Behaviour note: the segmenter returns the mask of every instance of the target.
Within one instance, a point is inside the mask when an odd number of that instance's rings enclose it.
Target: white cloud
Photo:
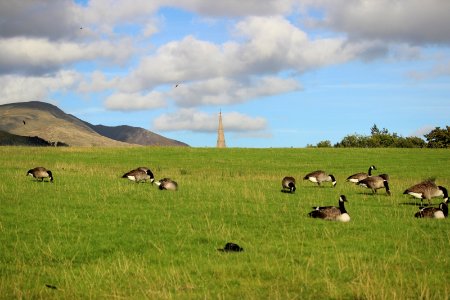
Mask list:
[[[6,75],[0,76],[0,104],[15,102],[19,102],[39,100],[47,100],[50,94],[55,90],[62,91],[66,91],[74,88],[82,77],[79,73],[72,71],[61,71],[51,76],[45,76],[41,77],[37,76],[33,76],[25,77],[17,75]]]
[[[125,111],[130,110],[140,110],[160,108],[166,106],[166,102],[162,94],[154,91],[147,94],[143,95],[139,93],[120,93],[114,94],[110,96],[106,99],[105,104],[106,108],[112,110],[120,110]]]
[[[374,45],[368,43],[348,44],[341,38],[309,40],[306,34],[301,30],[282,17],[250,17],[236,24],[236,34],[245,40],[241,42],[231,41],[220,45],[205,41],[199,40],[192,36],[188,36],[179,41],[170,42],[160,47],[155,54],[143,58],[138,66],[123,82],[120,90],[130,92],[151,88],[163,83],[189,82],[219,77],[234,78],[259,74],[275,74],[282,71],[291,70],[302,72],[332,64],[342,63],[354,58]]]
[[[154,1],[140,0],[128,1],[106,0],[90,0],[86,7],[80,8],[80,14],[87,25],[91,27],[92,30],[104,34],[115,35],[114,30],[118,25],[129,24],[138,24],[144,27],[151,20],[154,14],[165,1]]]
[[[118,78],[114,77],[110,79],[107,78],[103,72],[97,70],[92,72],[87,78],[80,82],[77,90],[82,93],[99,92],[110,89],[114,88],[118,83]]]
[[[218,46],[212,43],[198,40],[191,36],[188,36],[180,41],[169,42],[158,49],[156,55],[144,57],[137,68],[133,71],[129,77],[125,79],[121,87],[121,91],[133,92],[144,89],[151,88],[164,83],[176,83],[182,81],[190,81],[208,78],[223,73],[219,70],[226,64],[221,54]]]
[[[160,131],[185,131],[183,130],[198,132],[212,132],[217,131],[218,123],[218,115],[201,112],[194,109],[182,109],[174,113],[168,114],[164,114],[154,120],[153,125],[154,129]],[[222,115],[224,130],[228,132],[261,131],[266,129],[267,123],[265,119],[260,117],[252,117],[236,112],[232,112],[228,113],[223,113]]]
[[[144,90],[150,90],[161,84],[171,84],[182,83],[182,87],[170,93],[177,105],[184,106],[229,104],[243,102],[255,98],[297,90],[301,87],[294,80],[277,77],[280,72],[289,71],[301,72],[351,60],[366,52],[375,45],[366,42],[348,44],[342,38],[309,40],[307,34],[282,17],[250,17],[238,22],[235,28],[237,40],[220,44],[199,40],[192,36],[188,36],[179,41],[172,41],[160,47],[155,54],[144,57],[130,75],[122,79],[118,90],[127,93],[134,93]]]
[[[187,85],[182,84],[177,88],[172,90],[171,96],[179,106],[188,107],[203,105],[225,105],[239,103],[247,101],[251,99],[279,94],[294,91],[301,88],[296,80],[292,79],[286,79],[275,77],[269,77],[259,78],[252,80],[245,80],[239,81],[221,77],[197,82]]]
[[[105,41],[101,41],[88,44],[81,44],[70,42],[55,42],[42,38],[29,38],[17,37],[19,38],[0,39],[0,74],[11,73],[21,73],[30,74],[45,73],[63,68],[65,65],[74,63],[80,61],[93,61],[98,59],[121,63],[131,54],[129,43],[125,40],[120,44],[115,44]]]
[[[275,16],[271,17],[249,17],[236,24],[236,34],[244,38],[245,42],[238,47],[234,47],[227,55],[226,61],[232,60],[235,62],[232,67],[242,70],[234,72],[245,73],[268,72],[273,73],[288,69],[301,72],[322,67],[332,64],[342,63],[355,58],[373,45],[360,43],[348,44],[344,38],[320,38],[311,40],[306,33],[281,16]]]

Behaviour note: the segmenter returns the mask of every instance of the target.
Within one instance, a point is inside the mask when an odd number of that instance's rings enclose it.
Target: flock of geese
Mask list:
[[[407,194],[412,196],[421,200],[420,210],[414,216],[418,218],[435,218],[440,219],[448,217],[448,192],[445,187],[436,185],[433,180],[425,180],[406,189],[403,194]],[[359,186],[370,189],[374,193],[383,188],[386,190],[387,195],[391,195],[389,185],[389,174],[372,175],[372,170],[376,170],[375,166],[371,165],[366,173],[357,173],[348,177],[346,181],[354,183]],[[345,202],[348,202],[345,195],[341,195],[338,202],[338,206],[316,206],[308,215],[313,218],[318,218],[343,222],[350,222],[350,217],[345,208]],[[156,182],[152,171],[146,167],[139,167],[124,174],[121,178],[126,178],[137,183],[150,181],[158,186],[160,190],[178,190],[178,183],[168,178],[163,178]],[[303,179],[308,180],[320,186],[325,182],[330,182],[334,188],[337,182],[334,176],[321,170],[306,174]],[[54,180],[52,172],[43,167],[37,167],[28,171],[26,174],[42,181],[47,177],[51,183]],[[287,176],[282,179],[282,189],[293,194],[296,190],[296,181],[294,177]],[[431,205],[431,199],[437,197],[443,197],[443,202],[440,203],[438,207],[423,206],[423,199],[428,200],[428,204]]]
[[[163,178],[156,182],[154,176],[149,168],[145,167],[139,167],[126,173],[121,178],[126,178],[137,183],[149,181],[157,185],[160,190],[171,190],[175,191],[178,190],[178,186],[177,182],[172,180],[169,178]],[[27,176],[31,176],[39,180],[44,181],[45,178],[48,178],[51,183],[54,180],[52,172],[43,167],[36,167],[27,171]]]
[[[434,181],[430,179],[421,182],[412,186],[405,190],[403,194],[407,194],[412,196],[421,200],[420,210],[415,215],[416,218],[431,218],[442,219],[448,217],[448,192],[445,187],[436,185]],[[373,193],[377,193],[377,190],[384,188],[387,195],[391,195],[389,184],[389,174],[383,174],[372,176],[372,170],[376,170],[375,166],[371,165],[366,173],[363,172],[354,174],[348,177],[345,181],[354,183],[359,186],[370,189]],[[338,202],[338,206],[321,206],[313,207],[314,210],[307,215],[313,218],[318,218],[343,222],[350,222],[350,217],[345,208],[345,202],[348,202],[345,195],[341,195]],[[316,183],[320,186],[325,182],[330,182],[334,188],[337,182],[335,178],[332,174],[327,174],[325,171],[319,170],[306,174],[303,179]],[[296,191],[296,182],[295,177],[287,176],[282,179],[282,187],[283,191],[293,193]],[[423,199],[428,200],[428,204],[431,205],[431,199],[437,197],[443,197],[443,202],[440,203],[438,207],[423,206]]]

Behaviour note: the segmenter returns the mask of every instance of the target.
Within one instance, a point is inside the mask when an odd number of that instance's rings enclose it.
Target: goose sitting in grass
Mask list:
[[[421,203],[423,203],[423,199],[427,199],[430,205],[431,203],[431,198],[440,197],[442,196],[444,198],[444,202],[448,202],[448,192],[446,188],[442,186],[437,186],[433,180],[429,179],[412,186],[405,190],[403,194],[408,194],[416,198],[421,199]]]
[[[321,219],[337,221],[344,222],[348,222],[350,221],[350,217],[345,208],[345,206],[344,202],[348,202],[345,195],[341,195],[339,198],[338,207],[334,206],[332,206],[312,207],[315,209],[308,214],[308,215],[313,218],[321,218]]]
[[[308,180],[314,183],[316,183],[320,186],[322,182],[332,182],[333,187],[335,187],[337,182],[334,176],[325,172],[321,170],[318,170],[307,174],[303,179],[306,180]]]
[[[126,178],[137,183],[144,181],[144,182],[148,180],[152,183],[154,182],[154,176],[150,169],[144,167],[140,167],[138,168],[133,170],[126,173],[122,176],[122,178]]]
[[[178,185],[177,182],[174,181],[169,178],[164,178],[154,183],[159,187],[160,190],[171,190],[175,191],[178,189]]]
[[[54,179],[51,171],[43,167],[36,167],[32,169],[31,169],[27,172],[27,176],[31,176],[37,179],[41,179],[41,181],[44,181],[44,178],[49,178],[49,182],[53,182]]]
[[[371,189],[374,194],[377,193],[377,189],[385,188],[387,195],[391,195],[388,181],[390,177],[386,174],[380,174],[382,175],[368,177],[360,181],[356,184],[360,186]]]
[[[416,218],[430,218],[443,219],[448,217],[448,206],[447,201],[443,201],[445,202],[440,203],[438,208],[434,207],[421,207],[419,213],[418,211],[415,215]]]
[[[373,165],[371,165],[368,170],[368,173],[363,173],[365,172],[359,173],[357,173],[350,176],[346,179],[346,181],[354,183],[358,183],[359,181],[371,176],[372,176],[372,170],[376,170],[376,167]]]
[[[287,176],[282,179],[282,186],[283,190],[281,191],[286,191],[286,189],[288,189],[290,193],[296,192],[295,191],[296,189],[295,182],[296,184],[295,179],[294,177]]]

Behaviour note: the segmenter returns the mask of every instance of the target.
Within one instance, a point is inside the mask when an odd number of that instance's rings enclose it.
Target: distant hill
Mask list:
[[[16,135],[28,137],[38,137],[53,144],[57,142],[66,144],[70,146],[128,146],[131,144],[173,146],[188,146],[185,144],[174,140],[168,139],[141,128],[124,126],[125,133],[119,132],[122,126],[114,127],[110,127],[99,125],[92,125],[64,112],[56,106],[48,103],[36,101],[24,102],[0,105],[0,130]],[[138,136],[147,136],[146,141],[141,143],[134,142],[134,140],[145,140]],[[155,143],[149,140],[152,135],[155,135]],[[105,136],[100,132],[110,132],[109,136]]]
[[[94,125],[84,122],[92,129],[102,135],[110,138],[116,140],[134,144],[153,146],[189,146],[188,144],[175,140],[167,138],[152,132],[139,127],[135,127],[124,125],[114,127],[101,125]]]

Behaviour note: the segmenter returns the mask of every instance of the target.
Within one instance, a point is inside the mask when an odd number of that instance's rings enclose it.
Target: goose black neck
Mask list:
[[[390,190],[389,185],[387,180],[384,180],[383,183],[386,190],[386,192],[390,192]]]
[[[341,214],[347,213],[347,210],[346,212],[344,201],[340,200],[339,203],[339,207]]]
[[[448,205],[446,203],[442,203],[441,205],[441,209],[445,217],[448,217]]]
[[[438,186],[438,187],[443,193],[443,195],[444,199],[448,199],[448,192],[446,188],[442,186]]]

